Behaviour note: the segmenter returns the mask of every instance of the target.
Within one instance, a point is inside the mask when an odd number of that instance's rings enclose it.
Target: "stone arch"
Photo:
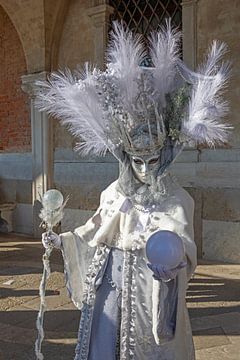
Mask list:
[[[27,72],[32,73],[44,70],[45,68],[45,45],[44,22],[44,14],[43,1],[33,0],[23,1],[20,6],[18,0],[7,1],[9,0],[0,0],[0,4],[6,12],[11,20],[20,38],[25,55],[27,67]]]
[[[46,1],[44,7],[45,36],[45,40],[46,42],[45,46],[46,52],[45,56],[46,70],[55,70],[58,65],[58,60],[59,48],[63,29],[65,20],[68,13],[69,7],[71,2],[67,0],[59,0],[56,2],[52,2]]]
[[[11,20],[20,38],[26,59],[27,67],[27,73],[33,73],[40,72],[45,70],[49,71],[56,65],[61,34],[64,21],[68,9],[69,1],[67,0],[58,0],[53,2],[44,0],[26,0],[19,5],[19,0],[0,0],[0,4],[6,12]]]

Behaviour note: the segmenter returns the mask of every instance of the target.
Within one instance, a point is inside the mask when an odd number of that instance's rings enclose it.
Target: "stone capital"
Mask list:
[[[100,5],[90,8],[87,13],[88,15],[92,20],[93,24],[95,27],[99,27],[109,22],[109,16],[114,12],[114,8],[106,4],[102,4],[104,5]]]
[[[28,94],[30,98],[34,98],[35,97],[37,88],[36,83],[37,81],[46,80],[47,78],[47,74],[49,74],[45,71],[42,71],[42,72],[24,75],[21,77],[22,83],[21,87],[24,92]]]
[[[105,51],[107,46],[107,42],[109,27],[109,22],[110,16],[114,11],[113,7],[105,4],[104,5],[100,5],[93,7],[88,10],[88,15],[91,19],[93,25],[94,41],[94,61],[100,68],[104,68]]]
[[[197,4],[199,0],[182,0],[181,4],[183,7],[190,6]]]

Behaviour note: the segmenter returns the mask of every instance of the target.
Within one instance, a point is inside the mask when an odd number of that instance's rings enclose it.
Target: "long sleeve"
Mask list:
[[[153,326],[153,333],[157,344],[163,344],[173,339],[175,333],[177,318],[178,287],[178,283],[177,278],[168,282],[156,281],[153,287],[154,295],[154,298],[158,300],[153,302]]]
[[[86,275],[87,270],[90,264],[94,254],[96,247],[92,247],[88,244],[92,239],[100,227],[101,225],[101,215],[102,205],[104,197],[104,191],[101,196],[100,205],[96,212],[86,223],[86,224],[77,228],[72,232],[61,233],[62,247],[62,254],[64,262],[64,269],[66,280],[66,285],[70,296],[73,302],[77,308],[81,308],[82,297],[84,288],[84,282]]]
[[[185,251],[185,260],[187,260],[187,267],[181,269],[175,279],[167,283],[162,282],[157,280],[153,280],[153,305],[152,309],[153,313],[153,327],[152,329],[156,343],[160,344],[160,343],[168,341],[174,338],[176,331],[181,331],[181,326],[178,325],[187,321],[183,309],[185,306],[185,298],[188,281],[195,269],[197,261],[196,250],[196,246],[194,242],[193,220],[194,206],[194,202],[188,193],[180,188],[173,198],[171,209],[162,214],[159,228],[163,230],[169,230],[175,232],[182,238]]]

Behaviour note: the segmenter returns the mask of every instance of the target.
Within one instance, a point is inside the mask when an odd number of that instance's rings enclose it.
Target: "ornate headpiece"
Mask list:
[[[140,66],[146,57],[146,53],[140,35],[135,36],[121,24],[115,23],[108,54],[108,60],[105,72],[91,67],[86,64],[84,71],[52,73],[47,82],[37,82],[40,88],[37,98],[37,106],[41,109],[60,118],[62,123],[66,125],[75,136],[80,139],[77,150],[84,154],[104,155],[108,149],[121,161],[123,152],[134,154],[143,154],[155,152],[162,148],[167,141],[183,145],[190,140],[199,143],[205,142],[209,145],[226,141],[229,126],[221,122],[221,118],[225,115],[228,108],[226,103],[222,98],[222,91],[225,86],[229,71],[229,67],[227,63],[219,65],[219,61],[226,49],[225,45],[214,41],[204,65],[195,73],[187,69],[180,58],[179,47],[180,33],[170,27],[170,21],[166,21],[166,26],[162,27],[158,33],[152,34],[149,40],[149,53],[152,63],[151,67]]]

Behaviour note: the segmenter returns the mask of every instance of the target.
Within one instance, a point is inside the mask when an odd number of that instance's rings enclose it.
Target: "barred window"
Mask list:
[[[163,24],[166,18],[171,18],[174,25],[180,29],[181,29],[182,25],[182,9],[181,4],[182,0],[124,0],[126,1],[118,0],[109,0],[109,4],[114,8],[114,12],[112,20],[123,20],[128,27],[133,31],[142,34],[145,38],[152,30],[158,30],[159,26]]]

